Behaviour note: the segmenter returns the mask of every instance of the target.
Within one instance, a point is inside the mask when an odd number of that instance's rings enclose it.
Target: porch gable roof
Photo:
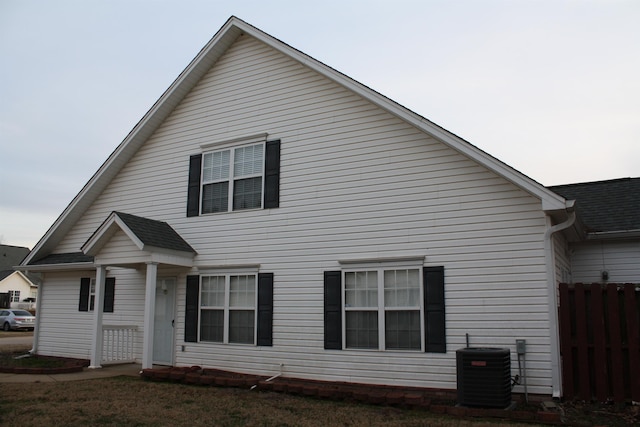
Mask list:
[[[165,222],[137,216],[121,212],[114,211],[108,217],[98,228],[81,248],[85,255],[95,256],[119,228],[123,231],[140,250],[165,250],[185,253],[191,257],[197,253],[169,224]]]

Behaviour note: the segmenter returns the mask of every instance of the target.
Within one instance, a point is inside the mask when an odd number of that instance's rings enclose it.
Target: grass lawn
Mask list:
[[[7,384],[0,400],[0,425],[33,426],[183,426],[358,426],[362,425],[371,426],[465,426],[500,425],[498,421],[464,420],[432,414],[425,411],[319,400],[276,393],[240,389],[208,387],[145,381],[132,377],[119,377],[106,379],[52,383]]]

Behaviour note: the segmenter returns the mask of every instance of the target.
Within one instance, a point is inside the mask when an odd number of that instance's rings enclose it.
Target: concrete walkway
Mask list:
[[[44,374],[28,374],[0,373],[0,383],[27,383],[50,382],[59,382],[85,380],[113,377],[125,375],[126,376],[139,376],[141,369],[141,364],[123,364],[119,365],[111,365],[96,369],[84,368],[82,372],[50,375]]]

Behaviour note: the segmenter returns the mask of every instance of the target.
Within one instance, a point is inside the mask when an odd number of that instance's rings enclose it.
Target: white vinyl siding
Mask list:
[[[571,259],[573,283],[597,283],[602,282],[602,271],[608,271],[608,283],[640,283],[640,242],[635,240],[627,241],[597,241],[574,244],[571,247],[572,252]]]
[[[90,359],[93,333],[94,311],[78,311],[81,277],[90,277],[95,280],[95,269],[70,273],[46,273],[39,291],[45,296],[38,301],[38,354],[85,359]],[[114,313],[103,313],[103,324],[108,325],[135,325],[138,329],[134,344],[136,357],[141,358],[145,286],[144,274],[135,270],[120,270],[116,275],[109,271],[109,276],[117,276],[116,283]]]
[[[550,394],[551,368],[543,234],[546,224],[540,201],[502,178],[363,99],[248,36],[241,36],[118,174],[62,242],[55,252],[76,252],[113,209],[167,222],[197,251],[196,268],[221,267],[228,265],[260,265],[260,270],[274,273],[273,347],[227,346],[211,343],[184,343],[185,283],[178,279],[176,330],[177,345],[185,344],[185,351],[176,351],[176,365],[196,365],[264,375],[278,374],[282,363],[288,376],[326,380],[456,389],[455,350],[465,346],[465,334],[469,334],[471,346],[510,347],[515,360],[515,339],[527,339],[528,392]],[[323,349],[323,271],[341,269],[338,260],[425,256],[425,266],[445,266],[447,354],[399,351],[367,352],[348,349],[330,352]],[[226,215],[185,217],[189,155],[200,151],[203,142],[256,134],[262,132],[282,141],[281,156],[280,208],[269,210],[245,210]],[[140,285],[130,307],[141,312],[145,286]],[[88,345],[84,325],[70,331],[81,346]],[[122,313],[120,279],[117,275],[116,311]],[[46,347],[69,352],[52,341],[46,341]],[[47,331],[59,340],[63,331]],[[77,294],[68,304],[77,305]]]

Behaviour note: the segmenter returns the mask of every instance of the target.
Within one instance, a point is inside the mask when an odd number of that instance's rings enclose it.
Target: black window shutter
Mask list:
[[[105,280],[105,290],[104,297],[103,312],[114,312],[115,287],[115,278],[111,277],[107,277]]]
[[[279,192],[280,170],[280,140],[275,140],[266,142],[265,169],[265,185],[264,208],[277,208],[279,205]]]
[[[257,314],[258,318],[257,327],[257,346],[272,346],[273,312],[273,287],[274,277],[273,273],[258,273],[258,303]]]
[[[446,353],[445,309],[444,288],[444,267],[440,266],[436,267],[423,267],[424,282],[425,332],[425,352]]]
[[[89,299],[91,278],[81,278],[80,285],[79,305],[78,310],[81,311],[88,311],[89,307]]]
[[[341,271],[324,271],[324,349],[342,349],[342,302]]]
[[[187,217],[198,216],[200,211],[200,186],[201,172],[202,154],[198,154],[190,156],[188,179],[187,211]]]
[[[185,321],[185,327],[184,338],[185,342],[197,342],[198,332],[198,317],[199,295],[199,275],[188,275],[186,282],[186,298]]]

